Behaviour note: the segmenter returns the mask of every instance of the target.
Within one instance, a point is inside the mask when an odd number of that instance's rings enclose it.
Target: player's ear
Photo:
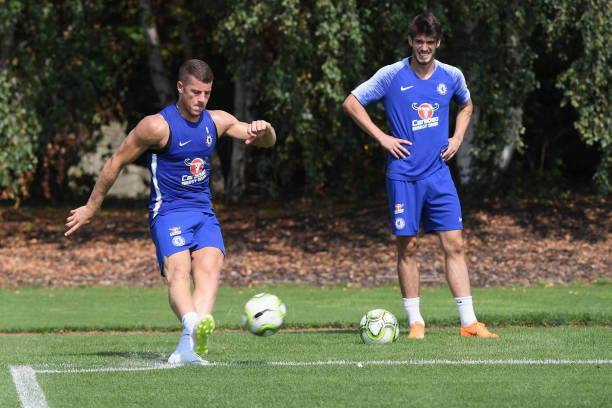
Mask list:
[[[412,47],[413,45],[412,39],[410,35],[408,37],[409,46]]]
[[[441,40],[442,39],[438,39],[436,43],[436,48],[438,48],[440,46]]]
[[[184,89],[184,85],[183,85],[182,81],[177,81],[177,89],[179,94],[182,94]]]

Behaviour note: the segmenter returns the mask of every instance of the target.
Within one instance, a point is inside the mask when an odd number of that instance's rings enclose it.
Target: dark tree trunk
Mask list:
[[[225,201],[232,203],[237,203],[241,198],[244,192],[245,186],[245,173],[246,147],[244,141],[232,139],[232,149],[230,162],[230,166],[226,182],[226,186]],[[234,112],[238,119],[244,121],[249,122],[253,120],[252,115],[249,109],[252,101],[252,94],[244,81],[238,80],[235,85],[234,96]]]
[[[161,54],[161,47],[154,15],[153,14],[150,0],[139,0],[139,7],[144,36],[146,40],[149,57],[149,65],[152,82],[158,96],[161,108],[176,102],[176,90],[172,85],[164,65]]]

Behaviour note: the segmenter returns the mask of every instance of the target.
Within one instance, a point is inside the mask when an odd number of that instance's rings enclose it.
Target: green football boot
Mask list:
[[[195,337],[195,351],[198,355],[202,356],[208,353],[208,346],[207,344],[208,338],[212,333],[215,327],[215,323],[212,315],[206,315],[196,327],[194,331]]]

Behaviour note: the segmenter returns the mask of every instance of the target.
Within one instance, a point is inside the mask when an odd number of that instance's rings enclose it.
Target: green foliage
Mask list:
[[[41,127],[38,119],[31,105],[32,90],[25,84],[20,83],[17,78],[6,69],[0,69],[0,198],[17,199],[28,194],[28,185],[36,168],[37,162],[37,156],[35,152]]]
[[[369,191],[381,184],[386,152],[352,123],[342,111],[341,103],[351,90],[381,67],[394,62],[410,54],[407,38],[408,26],[413,16],[430,8],[426,3],[410,6],[393,3],[367,2],[343,2],[340,6],[324,0],[305,5],[298,1],[277,1],[258,3],[246,1],[234,3],[233,11],[221,25],[216,37],[238,80],[249,80],[257,89],[258,103],[256,108],[278,127],[280,138],[276,157],[264,161],[282,186],[293,183],[303,174],[306,192],[326,190],[344,194]],[[495,154],[515,136],[508,132],[514,118],[509,112],[514,108],[522,108],[527,96],[538,85],[532,67],[537,55],[527,42],[534,30],[539,14],[533,15],[534,7],[517,2],[511,3],[496,1],[463,3],[447,2],[433,6],[433,10],[442,21],[444,32],[439,58],[461,68],[464,72],[474,100],[481,110],[482,118],[479,124],[473,153],[486,171],[494,166]],[[384,129],[388,125],[379,104],[368,108],[370,115]],[[520,137],[516,146],[523,147]]]
[[[612,3],[605,0],[534,0],[526,1],[478,0],[470,2],[434,1],[413,2],[272,0],[264,2],[245,0],[212,2],[179,0],[174,2],[151,1],[168,72],[174,73],[184,58],[198,57],[208,61],[216,72],[214,108],[232,110],[230,74],[253,92],[252,113],[275,124],[280,138],[275,149],[249,149],[249,179],[271,194],[298,189],[297,194],[322,193],[352,197],[381,189],[387,152],[352,122],[340,107],[348,93],[381,67],[408,56],[407,28],[414,15],[430,9],[442,20],[443,39],[437,58],[463,69],[473,99],[480,112],[472,152],[484,175],[493,174],[500,149],[514,141],[520,153],[541,142],[520,137],[536,115],[529,101],[543,81],[556,83],[563,95],[540,106],[556,105],[554,115],[561,115],[569,109],[577,113],[576,127],[565,132],[580,135],[581,142],[601,154],[594,181],[603,195],[612,192],[612,141],[610,48],[607,44],[612,36]],[[77,0],[0,0],[1,66],[7,76],[19,82],[18,98],[13,98],[36,125],[27,127],[30,156],[39,158],[36,171],[19,168],[22,156],[13,155],[5,164],[2,185],[6,198],[28,195],[28,176],[40,180],[29,188],[49,198],[62,191],[68,167],[95,143],[95,130],[110,117],[128,118],[131,127],[137,119],[156,111],[137,3],[127,1]],[[562,157],[572,146],[546,151],[551,157],[533,166],[539,171],[562,175]],[[388,131],[385,115],[379,103],[367,108],[376,123]],[[543,54],[560,63],[537,69],[536,64]],[[6,186],[19,184],[19,174],[25,174],[20,189]],[[543,137],[550,145],[559,139]]]
[[[486,173],[496,166],[494,162],[499,151],[514,138],[520,136],[508,132],[515,119],[511,114],[513,108],[522,108],[527,95],[536,87],[537,83],[532,67],[537,54],[529,45],[528,41],[535,28],[535,18],[529,3],[495,0],[464,3],[452,3],[446,16],[450,32],[447,39],[450,63],[459,66],[463,71],[474,102],[480,110],[481,119],[476,125],[477,129],[472,153],[481,164],[481,169]],[[453,19],[466,22],[464,24],[452,24]],[[523,140],[518,139],[517,144],[520,149]]]
[[[560,3],[556,1],[548,2],[554,13],[548,24],[547,28],[552,40],[572,40],[568,45],[570,50],[578,46],[583,53],[569,63],[569,68],[558,77],[558,86],[563,92],[562,105],[571,105],[578,113],[579,118],[574,124],[584,142],[590,146],[599,145],[602,155],[594,180],[600,192],[605,195],[612,192],[612,117],[611,113],[612,91],[610,84],[612,80],[612,50],[609,45],[612,35],[612,2],[604,0],[590,0],[583,2],[577,7],[577,1],[567,0]]]
[[[119,30],[114,25],[115,20],[119,20],[123,2],[112,7],[99,0],[82,1],[76,0],[57,2],[46,0],[24,0],[20,1],[8,1],[13,19],[18,22],[9,27],[4,23],[3,31],[14,38],[12,44],[5,44],[3,51],[6,56],[6,62],[21,85],[37,90],[28,94],[27,117],[38,118],[39,127],[32,127],[29,131],[38,133],[31,150],[40,160],[35,176],[40,182],[32,186],[47,198],[52,198],[54,191],[60,191],[69,166],[78,160],[79,153],[93,145],[92,133],[102,122],[109,113],[120,114],[120,100],[125,98],[125,89],[121,84],[125,81],[127,69],[120,69],[127,64],[129,47],[123,47],[126,41]],[[122,20],[122,28],[129,26],[129,20]]]
[[[278,0],[258,3],[247,1],[234,2],[231,14],[222,22],[216,36],[222,51],[227,57],[237,80],[247,82],[254,90],[258,102],[251,108],[274,124],[280,139],[274,157],[267,159],[275,180],[283,186],[291,185],[302,173],[306,192],[321,191],[330,184],[342,192],[343,186],[354,187],[356,182],[346,184],[346,180],[356,180],[355,168],[363,169],[365,135],[355,136],[354,130],[346,127],[346,119],[341,106],[342,102],[355,82],[356,74],[365,57],[366,50],[363,45],[363,34],[355,1],[339,2],[320,0],[310,3]]]
[[[306,192],[327,190],[339,193],[366,191],[379,184],[386,153],[346,118],[339,105],[350,90],[373,74],[379,68],[409,55],[407,40],[408,25],[412,17],[422,11],[433,10],[443,24],[443,43],[439,51],[439,59],[460,67],[465,74],[474,102],[481,111],[472,152],[484,176],[491,175],[502,148],[512,142],[520,153],[525,151],[526,141],[522,139],[526,117],[534,114],[525,103],[539,85],[534,65],[538,57],[560,39],[574,41],[568,49],[577,48],[584,52],[564,71],[562,66],[552,66],[537,74],[556,77],[564,92],[563,103],[570,103],[581,117],[575,126],[586,145],[599,145],[603,155],[595,180],[601,192],[609,192],[610,152],[610,126],[609,48],[603,45],[610,36],[610,2],[592,0],[586,7],[576,7],[576,1],[552,2],[546,0],[526,2],[494,0],[490,1],[421,3],[413,5],[373,2],[344,2],[340,5],[319,1],[306,5],[296,0],[259,3],[244,0],[234,3],[232,11],[219,27],[216,37],[238,80],[247,80],[257,88],[257,110],[278,126],[280,138],[276,156],[259,161],[258,166],[273,174],[274,184],[289,185],[303,178]],[[381,108],[376,105],[367,108],[375,122],[384,128],[388,125]],[[549,29],[550,33],[540,44],[536,32]],[[551,157],[550,163],[561,163],[561,158]],[[580,27],[578,39],[572,30]]]

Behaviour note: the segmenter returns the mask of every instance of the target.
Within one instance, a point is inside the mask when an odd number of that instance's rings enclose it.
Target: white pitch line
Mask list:
[[[45,396],[36,379],[36,372],[29,366],[10,366],[10,369],[22,407],[25,408],[48,408]]]
[[[34,371],[37,373],[86,373],[109,372],[121,372],[138,371],[161,370],[181,367],[184,365],[176,364],[168,364],[164,363],[164,364],[151,365],[147,366],[137,367],[104,367],[94,368],[72,369],[40,369]]]
[[[391,366],[412,365],[584,365],[607,364],[612,364],[612,360],[554,360],[550,359],[542,360],[512,360],[405,360],[401,361],[391,360],[357,361],[338,360],[301,362],[281,361],[255,361],[233,362],[214,362],[206,364],[206,366],[221,367],[250,366],[301,366],[356,365],[360,367],[367,365],[387,365]]]
[[[383,365],[396,366],[451,365],[593,365],[612,364],[612,360],[599,359],[589,360],[580,360],[528,359],[518,360],[514,359],[504,360],[450,360],[435,359],[431,360],[383,360],[361,361],[338,360],[318,361],[249,361],[227,362],[208,362],[203,366],[210,367],[275,366],[349,366],[354,365],[361,368],[366,365],[377,366]],[[30,366],[10,366],[10,370],[23,408],[48,408],[45,396],[36,379],[36,373],[87,373],[110,372],[142,371],[172,369],[182,365],[162,363],[154,365],[135,367],[106,367],[75,369],[34,369]]]
[[[612,360],[597,359],[593,360],[580,360],[528,359],[520,360],[516,359],[502,360],[451,360],[435,359],[433,360],[383,360],[361,361],[338,360],[318,361],[246,361],[224,362],[207,362],[202,366],[209,367],[230,367],[253,366],[332,366],[336,365],[341,366],[348,366],[355,365],[361,367],[365,365],[370,365],[374,366],[381,365],[397,366],[410,365],[418,366],[427,365],[583,365],[612,364]],[[108,372],[118,372],[141,371],[172,369],[184,366],[179,364],[170,364],[164,363],[154,365],[135,367],[115,367],[48,369],[42,369],[32,370],[36,373],[85,373]]]

